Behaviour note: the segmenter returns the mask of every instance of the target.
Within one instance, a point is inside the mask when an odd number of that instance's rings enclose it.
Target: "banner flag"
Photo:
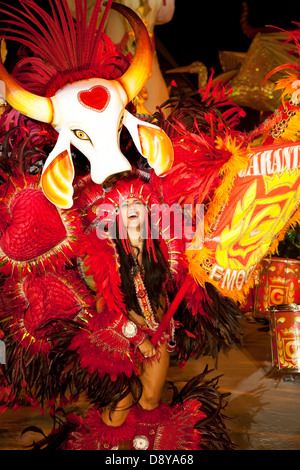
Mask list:
[[[218,215],[212,226],[205,228],[203,245],[199,251],[187,252],[189,261],[190,273],[198,283],[203,284],[209,282],[216,286],[221,293],[235,300],[242,301],[253,283],[252,276],[254,269],[268,252],[274,251],[289,227],[298,220],[299,214],[298,208],[300,199],[300,141],[286,144],[256,147],[250,151],[248,167],[243,171],[238,172],[231,187],[229,197],[224,195],[224,204],[218,211]],[[208,208],[215,203],[213,198]]]

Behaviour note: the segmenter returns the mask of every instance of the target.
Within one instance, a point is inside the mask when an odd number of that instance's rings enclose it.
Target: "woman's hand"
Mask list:
[[[143,355],[144,357],[148,358],[152,357],[156,355],[156,350],[154,346],[150,340],[148,339],[147,339],[143,341],[138,348]]]

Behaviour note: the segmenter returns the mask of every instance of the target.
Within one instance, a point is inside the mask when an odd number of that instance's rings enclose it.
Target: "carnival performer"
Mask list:
[[[132,226],[138,221],[135,215],[120,219],[125,207],[119,207],[120,194],[131,203],[139,201],[148,208],[158,199],[150,181],[150,165],[159,176],[171,169],[174,158],[172,142],[161,127],[134,117],[131,102],[147,79],[151,69],[152,51],[146,28],[135,13],[121,5],[107,4],[106,13],[111,6],[124,14],[134,28],[137,39],[136,53],[131,63],[117,51],[102,30],[105,18],[98,27],[97,21],[102,1],[98,0],[88,26],[86,22],[86,3],[76,0],[76,35],[72,16],[64,0],[57,0],[51,5],[52,15],[47,14],[32,0],[21,0],[22,11],[1,10],[14,23],[14,30],[1,31],[6,38],[24,41],[33,54],[22,57],[11,76],[0,63],[1,77],[5,83],[8,106],[1,118],[4,161],[7,165],[1,188],[1,271],[5,277],[0,316],[7,349],[7,365],[1,369],[0,394],[4,409],[25,402],[35,407],[48,407],[56,425],[46,441],[35,445],[58,449],[113,449],[127,441],[131,449],[191,449],[226,448],[231,446],[221,413],[225,401],[217,386],[218,379],[206,379],[206,370],[178,392],[174,392],[171,403],[159,403],[168,365],[174,322],[162,324],[173,289],[175,294],[187,272],[181,240],[151,239],[147,216],[144,221],[145,239],[142,248],[137,243]],[[206,329],[197,316],[206,298],[202,287],[196,298],[192,282],[193,314],[183,315],[176,335],[177,351],[183,364],[190,355],[189,344],[193,343],[194,352],[208,348],[220,338],[220,326],[228,325],[228,315],[218,328]],[[120,237],[100,237],[97,212],[104,202],[120,212],[116,219],[116,230],[121,232]],[[86,395],[88,411],[83,415],[66,414],[66,422],[61,422],[56,410],[73,403],[82,394]],[[90,161],[90,175],[80,166],[80,152]],[[124,175],[135,170],[132,189]],[[125,126],[133,141],[120,133]],[[49,32],[45,38],[45,21]],[[16,24],[15,17],[18,12],[20,19]],[[20,85],[24,79],[27,90]],[[140,175],[146,178],[141,185]],[[114,182],[108,179],[116,174]]]
[[[168,300],[166,285],[169,279],[168,266],[162,255],[159,245],[153,240],[147,240],[151,235],[149,212],[141,191],[135,191],[131,194],[121,193],[119,207],[114,206],[115,210],[119,210],[119,214],[116,218],[117,230],[117,237],[115,241],[120,261],[121,284],[127,310],[128,320],[124,328],[124,336],[135,338],[134,343],[146,360],[140,367],[140,380],[142,384],[142,393],[138,404],[144,409],[150,410],[157,407],[161,396],[161,392],[165,382],[169,363],[169,355],[175,344],[170,332],[164,335],[163,341],[156,349],[151,341],[151,336],[157,328],[159,321],[166,311]],[[106,424],[114,426],[124,422],[132,404],[133,398],[129,393],[115,408],[112,414],[108,406],[102,413],[102,419]],[[121,185],[121,191],[125,184]],[[139,185],[135,183],[135,188]]]
[[[240,342],[239,312],[236,302],[244,298],[251,286],[253,268],[269,250],[273,250],[290,223],[299,219],[299,173],[286,173],[279,164],[280,152],[291,146],[291,132],[298,128],[299,112],[297,102],[282,108],[251,134],[241,133],[234,128],[241,111],[227,100],[226,90],[219,82],[212,88],[212,79],[199,95],[200,103],[187,98],[175,105],[167,121],[160,112],[149,119],[136,115],[132,102],[149,78],[153,53],[145,25],[133,11],[109,0],[99,26],[98,19],[102,1],[98,0],[87,25],[87,2],[76,0],[76,25],[65,0],[50,2],[51,15],[46,13],[32,0],[19,0],[23,9],[1,8],[10,26],[0,30],[5,40],[18,40],[32,52],[23,54],[10,74],[0,62],[0,77],[5,84],[7,106],[0,121],[2,151],[0,199],[0,272],[4,279],[0,306],[1,336],[6,344],[7,362],[0,370],[1,411],[27,403],[35,407],[47,408],[55,423],[50,434],[34,445],[38,448],[57,449],[104,450],[121,448],[162,450],[227,449],[232,447],[222,412],[226,401],[218,389],[218,377],[210,380],[206,370],[191,380],[179,391],[173,385],[173,395],[168,403],[159,402],[166,375],[171,347],[182,365],[195,353],[216,355]],[[190,205],[192,218],[197,204],[204,204],[204,246],[186,251],[183,238],[159,229],[157,237],[153,232],[153,208],[156,204],[177,205],[182,212],[185,204]],[[119,11],[132,25],[137,41],[134,59],[122,56],[102,30],[110,7]],[[269,175],[250,169],[265,168],[270,149],[274,154],[274,168],[279,174],[281,184],[270,183]],[[84,394],[87,409],[75,415],[66,408]],[[261,132],[264,136],[263,149],[248,148]],[[90,172],[81,164],[82,154],[88,160]],[[292,202],[285,208],[286,194],[293,194]],[[286,112],[288,116],[283,127],[277,128]]]
[[[171,278],[168,262],[164,257],[160,246],[163,240],[152,239],[150,213],[151,205],[158,204],[158,198],[150,191],[149,184],[140,178],[129,177],[117,183],[113,190],[108,192],[104,202],[104,207],[111,206],[108,232],[98,226],[88,232],[86,250],[81,251],[84,257],[83,270],[87,274],[88,284],[95,289],[97,310],[100,316],[109,302],[106,290],[100,290],[96,287],[104,283],[96,264],[103,262],[103,253],[113,244],[115,251],[109,261],[112,270],[118,269],[120,277],[120,294],[124,299],[124,307],[118,319],[122,326],[116,325],[116,310],[108,312],[107,329],[114,328],[131,344],[127,351],[135,365],[135,373],[139,380],[127,395],[119,401],[115,399],[111,405],[104,408],[101,415],[103,422],[110,426],[118,426],[124,423],[133,403],[137,400],[141,409],[152,410],[158,406],[168,370],[170,354],[175,349],[174,332],[174,321],[161,338],[156,348],[150,340],[166,310],[169,302],[167,289],[171,287]],[[99,220],[99,224],[107,223],[107,217]],[[92,237],[93,243],[88,243]],[[118,360],[122,363],[122,356]]]
[[[86,326],[76,331],[68,348],[75,353],[82,369],[87,368],[91,376],[96,371],[103,379],[102,390],[98,392],[97,403],[88,410],[84,421],[74,430],[70,429],[64,448],[71,449],[113,449],[160,449],[173,447],[197,449],[199,445],[198,422],[205,421],[204,416],[213,415],[215,403],[223,401],[222,395],[212,386],[203,386],[211,395],[212,402],[209,406],[202,404],[203,394],[198,389],[197,380],[187,387],[187,396],[181,395],[178,403],[170,404],[170,397],[162,399],[162,393],[166,380],[170,359],[170,353],[175,352],[177,332],[187,326],[187,313],[185,319],[175,314],[166,329],[162,329],[157,341],[152,341],[158,329],[186,271],[183,253],[184,239],[174,236],[164,237],[156,224],[157,220],[153,215],[159,206],[159,198],[151,184],[138,173],[121,179],[90,208],[91,223],[79,240],[80,271],[87,285],[95,294],[96,308]],[[214,431],[207,431],[209,445],[231,446],[221,420],[217,415],[210,425]],[[166,432],[172,422],[177,430],[178,440],[171,431]]]

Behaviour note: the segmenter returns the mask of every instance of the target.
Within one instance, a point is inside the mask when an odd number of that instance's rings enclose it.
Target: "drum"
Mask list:
[[[287,305],[269,306],[270,319],[271,339],[272,361],[272,365],[278,369],[287,372],[287,371],[300,373],[300,305],[294,304]]]
[[[291,304],[293,303],[300,304],[300,260],[277,258],[264,258],[261,263],[261,269],[259,277],[259,281],[255,289],[255,295],[253,315],[254,319],[264,319],[265,321],[269,321],[269,307],[274,305]]]

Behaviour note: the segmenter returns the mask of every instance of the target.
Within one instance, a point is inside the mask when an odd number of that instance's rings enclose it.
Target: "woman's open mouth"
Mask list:
[[[139,217],[139,212],[135,212],[131,213],[129,216],[128,214],[128,218],[132,220],[133,219],[135,219]]]

